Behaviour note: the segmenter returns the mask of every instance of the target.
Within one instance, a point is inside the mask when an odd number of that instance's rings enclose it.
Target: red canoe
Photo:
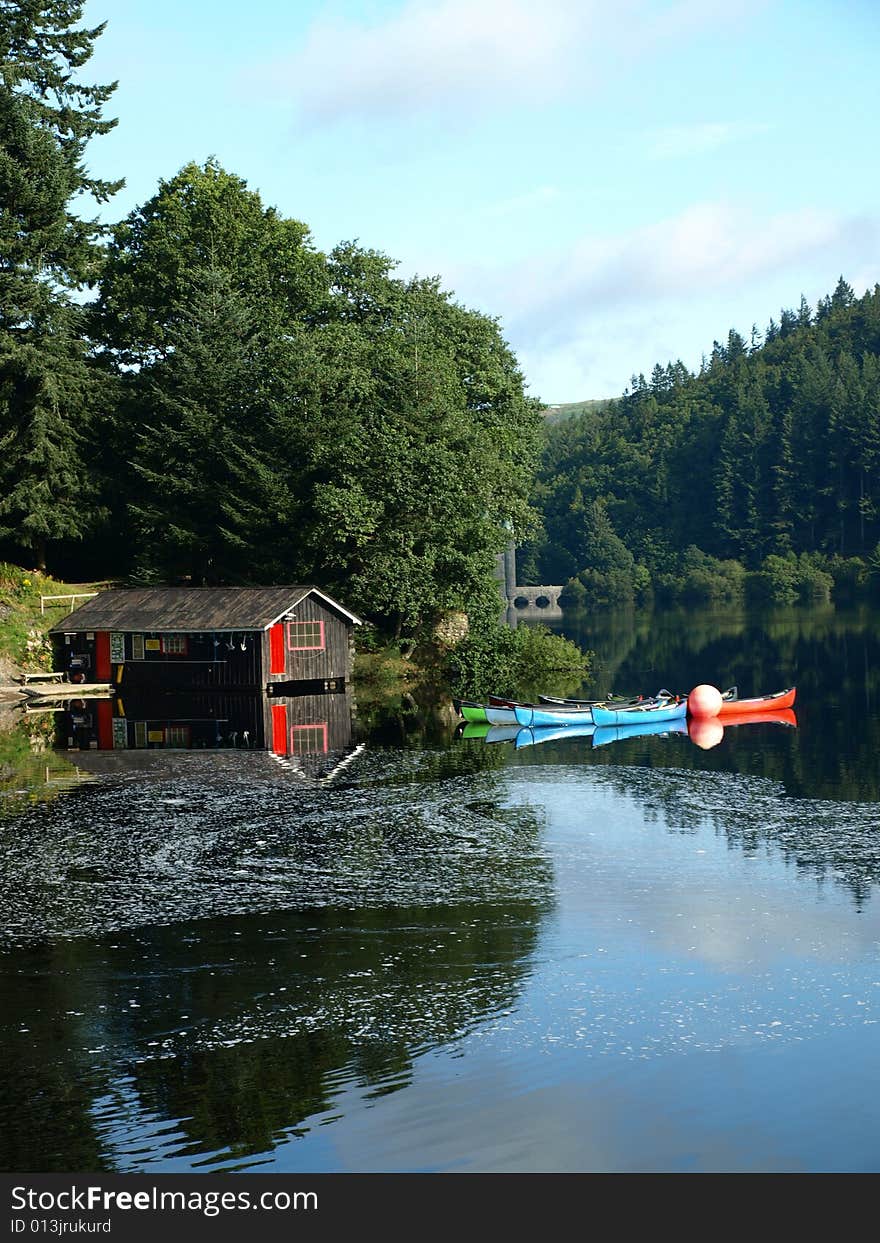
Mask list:
[[[752,724],[778,724],[796,727],[798,723],[796,713],[791,709],[782,709],[771,711],[762,710],[755,712],[747,712],[725,715],[722,722],[725,729],[736,726]]]
[[[726,692],[723,698],[719,716],[750,714],[760,712],[775,712],[793,707],[796,695],[796,687],[761,697],[749,698],[739,698],[734,687],[732,692]]]

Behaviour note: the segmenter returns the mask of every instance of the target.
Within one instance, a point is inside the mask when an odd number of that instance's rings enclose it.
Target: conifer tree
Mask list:
[[[264,558],[279,545],[278,531],[296,522],[296,508],[285,473],[272,467],[277,454],[278,393],[293,401],[289,374],[248,299],[233,286],[228,272],[209,269],[191,273],[191,296],[178,306],[165,357],[136,376],[133,408],[139,429],[132,466],[136,492],[131,508],[140,551],[140,577],[161,580],[182,579],[204,584],[269,580],[278,568]],[[283,427],[284,452],[296,462],[304,450]]]
[[[91,503],[82,454],[92,405],[90,374],[86,361],[79,314],[68,293],[97,278],[101,225],[75,215],[70,204],[83,193],[103,202],[120,185],[89,176],[82,160],[89,139],[108,131],[115,122],[101,119],[101,110],[116,85],[90,86],[77,81],[77,71],[85,64],[103,27],[78,28],[84,5],[73,0],[0,0],[0,446],[0,536],[33,553],[38,568],[45,568],[47,542],[82,535],[97,507]]]

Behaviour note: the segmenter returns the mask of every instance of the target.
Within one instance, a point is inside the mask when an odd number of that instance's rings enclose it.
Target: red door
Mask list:
[[[270,628],[270,674],[282,674],[286,672],[286,658],[284,635],[284,623],[277,623]]]
[[[282,756],[287,755],[287,705],[272,704],[272,749],[274,753]]]
[[[111,677],[110,644],[110,632],[97,632],[95,638],[95,674],[97,682],[109,682]]]
[[[113,705],[111,699],[101,699],[96,703],[97,717],[97,724],[98,746],[99,750],[113,750]]]

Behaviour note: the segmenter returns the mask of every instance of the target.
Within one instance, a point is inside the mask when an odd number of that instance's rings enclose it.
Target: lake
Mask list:
[[[820,605],[765,612],[706,611],[567,616],[555,626],[596,652],[592,680],[577,692],[683,690],[705,681],[749,696],[797,684],[796,723],[744,724],[693,741],[687,733],[631,738],[600,746],[580,736],[528,746],[460,736],[436,714],[413,707],[357,727],[361,749],[321,772],[288,770],[258,752],[173,752],[101,772],[48,750],[36,756],[8,744],[0,808],[0,1041],[0,1169],[7,1171],[661,1171],[875,1171],[880,1169],[880,816],[880,613]]]

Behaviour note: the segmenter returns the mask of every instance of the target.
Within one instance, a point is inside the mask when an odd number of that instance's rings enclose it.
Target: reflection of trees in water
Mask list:
[[[309,933],[287,926],[272,946],[274,963],[268,992],[264,968],[251,958],[236,963],[235,998],[224,998],[223,1014],[211,1014],[212,1001],[196,995],[187,1003],[208,1017],[200,1038],[181,1059],[148,1062],[136,1072],[142,1103],[168,1117],[195,1116],[186,1131],[206,1151],[229,1149],[236,1155],[269,1149],[282,1132],[295,1127],[313,1114],[332,1109],[341,1080],[369,1096],[402,1087],[410,1081],[415,1053],[453,1040],[499,1009],[511,1004],[528,969],[527,960],[534,948],[540,914],[533,904],[487,910],[478,906],[400,910],[344,923],[338,912],[312,922]],[[223,1047],[231,1039],[248,1043]]]
[[[48,1170],[98,1170],[111,1168],[91,1110],[95,1090],[88,1052],[103,998],[102,982],[83,970],[83,943],[62,942],[30,952],[0,955],[0,1036],[3,1064],[0,1076],[0,1169],[5,1171]]]
[[[562,626],[570,636],[598,650],[603,668],[611,670],[606,682],[616,690],[651,690],[662,684],[683,691],[704,680],[723,688],[736,683],[743,695],[766,693],[797,684],[798,733],[780,727],[752,725],[726,731],[722,747],[699,752],[672,739],[668,745],[631,740],[591,754],[591,762],[602,764],[633,763],[742,772],[780,781],[790,794],[801,797],[880,802],[880,767],[875,759],[880,748],[880,617],[870,606],[838,611],[831,605],[785,609],[717,613],[705,610],[610,614],[567,618]]]
[[[52,748],[54,729],[53,717],[51,713],[25,715],[17,705],[0,703],[0,821],[9,820],[23,812],[29,805],[53,799],[62,788],[77,782],[79,775],[74,767]]]
[[[847,889],[860,909],[880,882],[880,836],[877,831],[877,810],[875,805],[788,797],[776,782],[728,773],[706,772],[698,774],[677,769],[648,771],[626,767],[607,768],[601,772],[601,780],[623,796],[636,799],[645,807],[648,819],[662,820],[671,832],[696,832],[708,823],[734,847],[747,855],[778,852],[788,864],[819,882],[831,881]]]
[[[162,1155],[221,1153],[234,1160],[269,1150],[313,1115],[338,1108],[342,1088],[373,1096],[406,1086],[418,1053],[454,1040],[514,1001],[526,975],[546,903],[528,901],[368,910],[328,910],[196,923],[123,934],[108,942],[81,941],[6,955],[4,1034],[8,1074],[0,1095],[0,1164],[7,1170],[132,1168],[161,1151],[163,1127],[174,1132]],[[127,1127],[139,1131],[127,1152]],[[96,1101],[103,1118],[99,1135],[95,1115]]]

